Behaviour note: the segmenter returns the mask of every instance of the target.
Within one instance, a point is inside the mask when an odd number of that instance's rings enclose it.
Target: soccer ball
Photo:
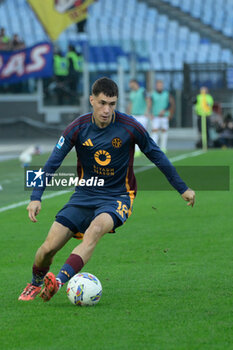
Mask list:
[[[79,273],[72,277],[69,282],[67,288],[67,294],[68,298],[72,304],[81,306],[88,305],[94,305],[98,303],[101,297],[102,293],[102,286],[100,282],[97,277],[89,273],[85,272],[81,273]]]

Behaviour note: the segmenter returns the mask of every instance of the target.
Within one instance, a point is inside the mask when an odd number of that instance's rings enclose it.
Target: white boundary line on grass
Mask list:
[[[181,155],[169,158],[170,162],[173,162],[171,163],[178,161],[189,158],[193,157],[198,156],[205,153],[205,151],[201,150],[200,150],[189,153],[181,154]],[[152,167],[148,166],[144,166],[138,169],[136,169],[134,173],[140,173],[147,170],[151,169],[153,166],[152,164]]]
[[[26,200],[24,201],[23,201],[16,203],[3,207],[0,208],[0,213],[11,209],[15,209],[15,208],[29,204],[30,200]],[[43,199],[48,199],[67,193],[72,191],[65,190],[63,191],[59,191],[51,194],[45,195],[44,194]]]
[[[206,152],[201,150],[200,150],[192,152],[183,154],[173,157],[169,159],[172,162],[174,162],[185,159],[201,155],[202,154]],[[0,208],[0,213],[3,212],[7,211],[11,209],[14,209],[21,206],[27,205],[30,201],[28,200],[24,201],[23,201],[16,203],[3,207]],[[71,192],[71,189],[70,191],[66,190],[62,191],[61,191],[46,195],[43,196],[43,199],[49,199],[54,197],[59,196],[66,193]],[[148,165],[138,169],[136,169],[135,173],[139,173],[149,169]]]

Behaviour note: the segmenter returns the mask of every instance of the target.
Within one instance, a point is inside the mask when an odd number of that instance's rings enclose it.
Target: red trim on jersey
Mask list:
[[[81,129],[79,129],[75,131],[73,135],[71,140],[74,145],[77,137],[77,135],[80,130]]]
[[[117,115],[125,120],[126,120],[130,121],[136,125],[143,131],[145,131],[145,128],[136,120],[132,116],[125,114],[123,114],[119,112],[117,112]]]
[[[85,120],[89,118],[88,117],[92,116],[91,115],[89,112],[88,114],[82,115],[76,118],[72,123],[68,125],[67,129],[70,128],[72,128],[74,125],[75,124],[78,122],[83,120],[84,118]]]
[[[80,124],[87,123],[91,120],[92,113],[89,113],[89,114],[81,116],[75,119],[65,130],[63,134],[63,136],[66,136],[72,129]]]
[[[73,135],[71,140],[74,145],[78,134],[85,126],[85,125],[82,127],[81,127],[75,131]],[[85,124],[87,123],[84,122],[79,125]]]
[[[137,123],[132,119],[125,116],[119,115],[119,117],[117,119],[119,122],[124,123],[127,125],[133,126],[134,128],[142,134],[145,135],[145,130],[141,125]]]
[[[128,122],[127,122],[124,120],[120,120],[118,119],[119,122],[126,125],[134,127],[140,134],[145,135],[145,132],[144,132],[137,127],[138,126],[132,123]]]
[[[137,185],[135,175],[133,169],[134,155],[134,151],[135,151],[134,147],[132,147],[130,148],[129,161],[128,170],[127,170],[128,182],[130,189],[130,190],[135,192],[135,196],[137,192]],[[134,143],[134,138],[135,138],[133,134],[130,130],[125,127],[123,128],[129,133],[132,140]]]

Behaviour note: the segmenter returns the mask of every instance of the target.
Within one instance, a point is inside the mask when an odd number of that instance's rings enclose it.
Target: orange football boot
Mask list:
[[[27,301],[32,300],[36,299],[35,298],[40,292],[42,288],[41,286],[36,286],[30,283],[28,283],[26,287],[21,294],[18,299],[19,300]]]
[[[44,287],[42,291],[41,292],[40,297],[46,302],[50,300],[57,292],[59,289],[59,283],[56,279],[55,275],[51,272],[48,272],[44,278]]]

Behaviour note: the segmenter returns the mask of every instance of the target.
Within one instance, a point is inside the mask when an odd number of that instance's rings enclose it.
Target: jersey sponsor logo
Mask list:
[[[94,172],[99,175],[102,175],[111,176],[115,175],[115,171],[114,168],[102,167],[101,167],[94,165],[93,168]]]
[[[93,144],[91,140],[92,139],[89,139],[82,144],[84,146],[93,146]]]
[[[62,149],[61,148],[63,145],[65,141],[65,138],[62,136],[61,136],[56,146],[58,149]]]
[[[112,146],[115,148],[120,148],[122,145],[122,140],[120,138],[116,137],[112,140]]]
[[[107,166],[111,161],[111,155],[105,150],[99,150],[95,152],[94,157],[95,161],[100,165],[103,166]]]

